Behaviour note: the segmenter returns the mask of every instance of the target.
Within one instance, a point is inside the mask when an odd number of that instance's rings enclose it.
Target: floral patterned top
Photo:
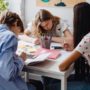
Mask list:
[[[86,59],[86,61],[87,59],[90,66],[90,33],[88,33],[88,34],[84,36],[84,37],[75,49],[77,51],[81,53]]]

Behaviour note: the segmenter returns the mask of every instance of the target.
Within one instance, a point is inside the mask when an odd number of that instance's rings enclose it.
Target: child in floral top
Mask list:
[[[82,74],[87,72],[88,74],[89,72],[90,58],[90,32],[89,34],[90,30],[90,4],[86,3],[87,2],[83,2],[81,3],[80,3],[76,5],[75,4],[74,11],[74,46],[76,48],[72,51],[71,55],[67,58],[59,65],[59,69],[62,71],[63,71],[67,70],[72,63],[75,62],[75,65],[77,61],[78,62],[76,66],[78,68],[75,68],[77,73],[81,73]],[[82,63],[82,59],[80,60],[76,60],[81,57],[84,57],[84,61]],[[86,63],[88,66],[86,68]],[[89,65],[87,64],[88,63],[89,63]],[[88,62],[87,61],[88,59]]]

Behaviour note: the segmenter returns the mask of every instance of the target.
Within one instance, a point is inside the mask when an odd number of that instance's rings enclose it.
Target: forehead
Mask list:
[[[40,24],[43,26],[50,22],[52,20],[47,20],[45,21],[44,21]]]

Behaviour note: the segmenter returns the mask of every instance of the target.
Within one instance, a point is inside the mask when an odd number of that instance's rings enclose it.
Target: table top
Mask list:
[[[46,60],[43,62],[37,63],[39,64],[29,65],[27,66],[31,73],[35,73],[40,74],[46,76],[51,76],[49,77],[53,76],[52,77],[60,78],[60,76],[64,76],[68,77],[73,70],[73,66],[72,64],[68,70],[63,72],[59,70],[59,65],[64,59],[68,57],[68,56],[71,52],[66,51],[62,49],[60,49],[60,51],[61,55],[55,60]],[[30,43],[29,45],[33,46],[35,44]],[[30,41],[31,41],[31,40],[30,39]],[[55,43],[54,44],[55,46]]]
[[[41,75],[45,75],[46,76],[52,75],[52,77],[55,77],[56,76],[57,78],[60,78],[60,76],[65,76],[68,77],[73,70],[73,65],[71,65],[71,67],[66,71],[63,72],[59,70],[59,64],[62,62],[62,60],[64,60],[64,58],[68,57],[69,54],[72,52],[68,52],[63,50],[61,50],[61,56],[59,56],[59,58],[56,59],[56,60],[46,60],[44,62],[40,62],[41,63],[35,64],[35,65],[28,65],[29,70],[30,69],[31,72],[34,72],[38,74],[40,73]],[[59,77],[58,77],[59,76]]]

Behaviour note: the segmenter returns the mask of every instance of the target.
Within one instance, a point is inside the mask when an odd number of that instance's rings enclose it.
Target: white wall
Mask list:
[[[18,13],[20,16],[21,12],[20,8],[21,6],[21,1],[23,0],[5,0],[9,2],[9,10],[14,11]]]
[[[24,5],[24,1],[26,0],[7,0],[5,1],[9,2],[9,7],[8,5],[9,10],[14,12],[18,13],[21,18],[22,18],[22,19],[24,23],[25,19],[24,17],[25,17],[24,13],[25,15],[24,7],[25,9]]]

